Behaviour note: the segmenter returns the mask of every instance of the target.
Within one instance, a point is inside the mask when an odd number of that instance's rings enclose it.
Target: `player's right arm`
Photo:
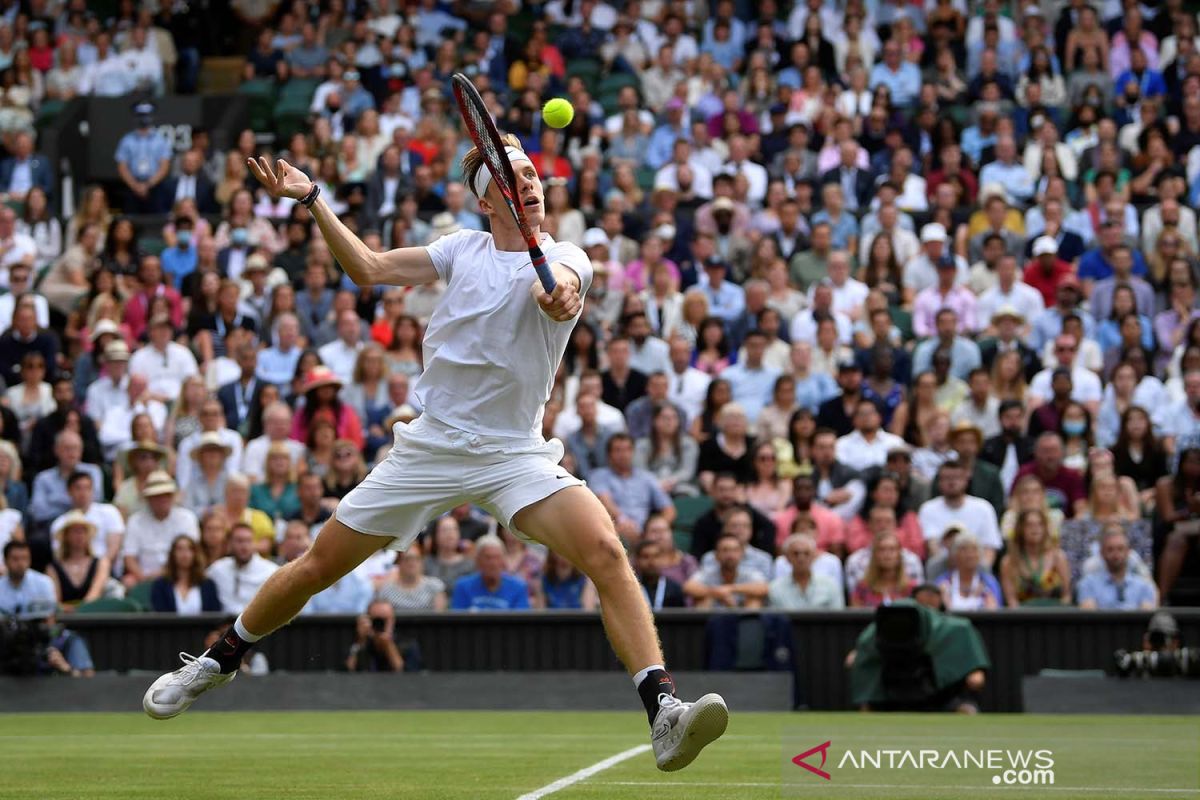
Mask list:
[[[324,200],[319,197],[309,208],[331,252],[353,282],[361,287],[380,284],[404,286],[422,285],[436,280],[438,276],[431,259],[424,247],[399,248],[385,253],[375,253],[341,222]],[[274,198],[284,196],[299,200],[306,196],[312,188],[312,183],[305,174],[281,159],[273,166],[265,157],[247,160],[251,171]]]

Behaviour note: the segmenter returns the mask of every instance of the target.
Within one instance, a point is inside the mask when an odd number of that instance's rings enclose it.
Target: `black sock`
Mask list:
[[[225,674],[235,672],[240,666],[246,653],[253,647],[255,643],[245,642],[237,633],[232,625],[225,630],[217,641],[204,655],[215,660],[219,664],[221,673]]]
[[[649,722],[652,726],[659,709],[659,694],[675,695],[675,686],[672,678],[666,671],[657,669],[650,671],[638,686],[638,692],[645,707]]]

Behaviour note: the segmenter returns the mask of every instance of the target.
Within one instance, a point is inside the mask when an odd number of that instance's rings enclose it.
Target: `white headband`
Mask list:
[[[482,164],[476,173],[473,182],[473,189],[477,198],[483,198],[485,194],[492,177],[491,173],[486,164]],[[510,163],[518,161],[530,161],[529,156],[523,151],[515,147],[507,146],[505,149],[505,155]]]

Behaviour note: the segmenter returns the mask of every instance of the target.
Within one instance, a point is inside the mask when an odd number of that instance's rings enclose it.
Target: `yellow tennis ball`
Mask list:
[[[561,98],[553,98],[544,105],[542,113],[546,123],[553,128],[563,128],[570,124],[574,115],[574,109],[568,100]]]

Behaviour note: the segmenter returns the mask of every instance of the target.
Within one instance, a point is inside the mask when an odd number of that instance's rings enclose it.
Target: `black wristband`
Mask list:
[[[310,208],[320,194],[320,187],[318,184],[314,183],[308,193],[298,201],[306,208]]]

